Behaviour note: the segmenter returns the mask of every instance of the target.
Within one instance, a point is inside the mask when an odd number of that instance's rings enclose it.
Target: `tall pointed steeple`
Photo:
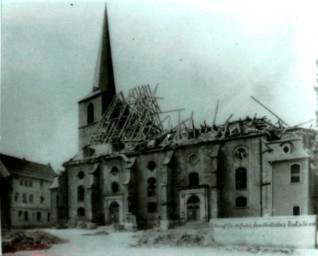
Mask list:
[[[114,75],[113,70],[113,66],[111,52],[111,45],[109,31],[107,11],[107,7],[105,5],[104,19],[102,32],[98,55],[97,58],[95,74],[93,87],[96,91],[97,88],[102,91],[106,91],[106,92],[111,94],[115,93]]]
[[[105,6],[105,12],[100,45],[97,59],[94,79],[92,91],[78,102],[79,106],[79,121],[78,139],[79,150],[89,144],[90,139],[93,134],[95,129],[116,93],[114,78],[110,39],[109,32],[107,12],[107,8]]]

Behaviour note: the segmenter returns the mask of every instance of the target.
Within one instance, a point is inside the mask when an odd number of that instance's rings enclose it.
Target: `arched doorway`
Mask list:
[[[114,202],[111,203],[109,207],[109,216],[110,224],[114,224],[119,223],[119,209],[120,207],[118,203],[114,201]]]
[[[187,221],[196,221],[200,220],[200,199],[196,196],[194,195],[190,197],[187,202]]]

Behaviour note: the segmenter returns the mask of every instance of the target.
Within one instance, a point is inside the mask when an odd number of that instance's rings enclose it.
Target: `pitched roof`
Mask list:
[[[52,181],[56,174],[51,166],[30,161],[24,159],[20,159],[15,157],[2,154],[0,154],[0,161],[2,164],[10,174],[11,175],[15,174],[18,175],[27,176],[29,177],[43,179]]]
[[[6,178],[10,176],[10,174],[7,169],[2,163],[0,160],[0,178]]]

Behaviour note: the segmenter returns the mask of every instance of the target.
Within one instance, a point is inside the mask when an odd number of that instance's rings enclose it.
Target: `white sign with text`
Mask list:
[[[316,225],[316,215],[310,215],[308,216],[290,216],[268,217],[238,218],[214,219],[210,220],[210,224],[213,229],[214,240],[222,244],[251,245],[288,247],[307,248],[315,248],[316,242],[316,234],[317,230]]]

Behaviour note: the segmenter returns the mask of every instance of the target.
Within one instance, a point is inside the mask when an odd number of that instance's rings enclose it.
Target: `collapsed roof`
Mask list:
[[[86,149],[92,149],[91,153],[86,154],[87,157],[94,154],[95,149],[99,151],[104,150],[107,155],[116,152],[126,153],[133,152],[141,152],[153,149],[158,149],[173,148],[180,145],[194,144],[207,141],[223,140],[238,137],[256,135],[263,135],[267,136],[269,140],[279,139],[286,131],[297,127],[287,127],[283,121],[278,120],[277,124],[273,124],[267,117],[256,118],[256,114],[253,118],[247,117],[242,120],[230,121],[232,114],[222,125],[209,125],[205,122],[196,127],[193,120],[193,116],[185,120],[179,120],[177,126],[166,125],[165,121],[170,117],[162,118],[162,114],[173,111],[168,111],[162,112],[157,101],[159,98],[155,97],[157,87],[152,91],[149,85],[145,85],[131,89],[126,97],[121,93],[117,94],[109,106],[93,135],[91,139],[90,144]],[[107,146],[108,150],[103,149]],[[183,109],[178,109],[177,112]]]

